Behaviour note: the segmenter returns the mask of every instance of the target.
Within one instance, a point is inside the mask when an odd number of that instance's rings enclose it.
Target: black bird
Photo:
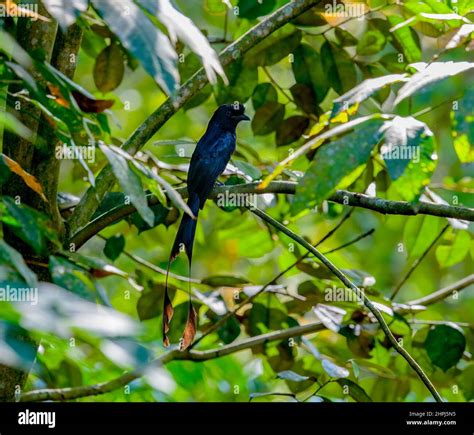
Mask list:
[[[165,346],[169,345],[168,333],[170,328],[170,323],[173,313],[173,308],[168,293],[168,275],[171,262],[184,250],[188,258],[189,264],[189,273],[191,273],[192,253],[198,214],[203,207],[209,195],[213,189],[219,176],[223,173],[236,147],[236,127],[240,121],[251,119],[244,114],[245,107],[239,103],[220,105],[213,115],[204,134],[197,144],[192,156],[187,178],[188,198],[187,203],[195,218],[187,214],[183,215],[169,258],[164,299],[163,320],[163,342]],[[184,350],[192,343],[196,330],[196,314],[190,299],[188,318],[183,336],[180,342],[180,349]]]

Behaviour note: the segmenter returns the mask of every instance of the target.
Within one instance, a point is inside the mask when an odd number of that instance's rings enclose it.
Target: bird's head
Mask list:
[[[233,103],[231,104],[225,104],[220,106],[216,111],[213,116],[212,120],[218,123],[225,128],[233,129],[237,126],[240,121],[247,121],[251,119],[245,114],[245,107],[240,103]]]

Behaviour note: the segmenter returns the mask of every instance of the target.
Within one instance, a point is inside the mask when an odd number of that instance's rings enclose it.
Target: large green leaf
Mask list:
[[[231,103],[237,101],[244,103],[250,98],[258,82],[258,70],[254,67],[245,66],[245,62],[240,58],[225,66],[225,72],[229,81],[228,85],[221,83],[214,87],[214,92],[217,103],[222,104]]]
[[[59,23],[63,30],[66,30],[69,26],[75,22],[79,15],[87,10],[89,4],[89,0],[43,0],[44,5],[48,11]]]
[[[419,38],[417,36],[415,31],[407,27],[403,27],[393,31],[393,35],[395,39],[394,44],[403,54],[409,63],[416,62],[420,61],[422,57]],[[387,18],[391,26],[395,26],[403,22],[403,18],[397,15],[391,15],[387,17]]]
[[[294,52],[300,43],[302,36],[302,32],[289,25],[286,25],[272,34],[254,47],[247,54],[245,58],[245,64],[252,67],[259,66],[269,66],[275,64],[285,57]]]
[[[445,371],[456,365],[462,356],[466,345],[466,340],[464,335],[461,330],[457,327],[445,325],[435,325],[428,333],[425,343],[425,348],[432,363]]]
[[[170,37],[174,44],[178,39],[185,43],[192,51],[198,55],[205,70],[210,83],[213,84],[217,81],[216,73],[225,78],[224,72],[217,54],[210,44],[206,37],[199,29],[192,20],[183,14],[168,0],[139,0],[139,3],[145,7],[148,11],[159,19],[161,23],[167,27]]]
[[[276,142],[277,146],[282,146],[287,145],[301,138],[301,137],[308,127],[309,125],[309,119],[305,116],[296,115],[288,118],[283,121],[278,127],[276,131]]]
[[[381,149],[381,154],[387,166],[390,177],[394,180],[398,179],[403,173],[410,162],[420,158],[420,144],[427,138],[432,136],[433,134],[425,123],[419,121],[412,117],[397,117],[385,122],[381,130],[384,132],[384,144]]]
[[[255,135],[265,135],[275,131],[282,121],[284,117],[285,110],[285,106],[281,103],[275,102],[270,101],[261,106],[256,112],[252,120],[251,125],[253,131]]]
[[[463,98],[458,103],[457,110],[451,110],[452,128],[452,135],[456,152],[461,163],[470,163],[474,161],[474,89],[472,86],[466,88],[466,92]]]
[[[323,70],[323,68],[320,54],[310,45],[303,43],[294,51],[294,60],[292,67],[296,82],[302,84],[312,87],[316,95],[318,104],[323,101],[329,89],[328,78]]]
[[[292,205],[292,209],[295,213],[320,203],[332,194],[341,180],[348,175],[354,170],[367,162],[374,146],[377,144],[380,138],[380,121],[375,120],[366,122],[362,127],[334,142],[323,146],[318,152],[313,162],[298,186],[294,201]]]
[[[325,80],[328,80],[331,86],[339,95],[350,90],[356,85],[357,79],[355,64],[348,54],[345,50],[327,41],[321,46],[321,54],[323,70],[325,74]]]
[[[270,83],[259,83],[255,88],[252,95],[252,102],[254,110],[258,110],[261,106],[267,102],[276,102],[278,98],[277,92],[274,86]]]
[[[8,264],[15,268],[29,286],[33,288],[37,286],[37,278],[34,272],[30,270],[20,253],[10,246],[3,240],[0,240],[0,262]]]
[[[450,267],[454,265],[463,261],[469,252],[471,240],[469,233],[466,231],[457,231],[455,235],[454,239],[450,245],[441,245],[437,247],[436,252],[436,256],[437,260],[441,267],[445,268]]]
[[[125,239],[122,234],[118,234],[107,239],[106,243],[103,250],[106,257],[113,261],[115,261],[120,255],[122,253],[125,246]]]
[[[421,62],[411,65],[418,71],[410,77],[405,84],[401,87],[393,104],[395,106],[421,89],[426,87],[441,80],[466,71],[474,67],[474,62],[454,62],[450,61],[446,62],[439,62],[427,63]]]
[[[93,5],[110,28],[118,37],[122,43],[141,63],[145,69],[169,95],[178,88],[179,77],[176,65],[177,56],[168,38],[155,26],[141,9],[132,0],[122,0],[118,2],[113,0],[92,0]]]
[[[437,161],[436,146],[435,141],[433,136],[425,136],[418,145],[419,152],[415,158],[411,160],[402,175],[395,181],[391,185],[388,192],[391,196],[395,191],[399,195],[406,201],[417,201],[421,194],[424,187],[428,185],[436,167]]]
[[[377,54],[378,52],[382,51],[385,46],[386,42],[386,38],[383,33],[377,30],[370,30],[365,32],[362,37],[357,44],[357,54],[361,56],[365,56]]]
[[[149,207],[144,189],[140,179],[131,168],[128,164],[127,160],[122,156],[113,151],[110,147],[103,145],[99,146],[111,164],[113,171],[120,185],[125,193],[130,196],[130,201],[136,208],[140,215],[149,226],[153,226],[155,218],[153,212]]]
[[[60,257],[51,256],[49,262],[49,270],[50,270],[53,282],[59,286],[72,292],[90,301],[94,301],[96,294],[94,285],[90,278],[86,274],[84,269],[77,266],[65,259]]]
[[[238,10],[238,17],[245,18],[251,20],[270,13],[274,9],[276,5],[276,0],[264,0],[260,1],[250,0],[239,0],[237,4]]]
[[[343,378],[339,378],[341,379],[337,379],[338,384],[343,388],[343,392],[345,392],[357,402],[372,402],[372,400],[365,391],[364,389],[354,382],[349,379]]]

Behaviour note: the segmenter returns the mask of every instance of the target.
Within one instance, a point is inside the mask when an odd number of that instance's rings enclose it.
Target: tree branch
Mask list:
[[[456,282],[438,290],[426,296],[410,301],[405,304],[400,304],[396,310],[399,314],[405,314],[413,311],[413,307],[418,306],[426,306],[434,304],[448,297],[453,295],[454,292],[458,292],[468,287],[474,283],[474,274],[469,275]]]
[[[330,201],[350,206],[364,208],[384,214],[403,215],[415,215],[420,214],[474,221],[474,209],[470,208],[430,203],[421,201],[415,204],[401,201],[393,201],[342,190],[338,190],[329,199]],[[135,207],[131,205],[121,205],[107,212],[93,220],[72,236],[68,243],[74,243],[77,249],[106,227],[128,216],[136,211]],[[287,181],[273,181],[264,189],[258,189],[259,182],[229,186],[216,186],[210,196],[211,200],[227,192],[231,194],[264,194],[268,193],[295,194],[298,183]],[[149,205],[156,205],[159,200],[150,194],[149,199]],[[187,198],[187,191],[185,187],[176,189],[183,197]]]
[[[271,341],[282,340],[318,332],[326,328],[322,323],[317,322],[268,333],[246,339],[217,348],[204,351],[191,350],[187,352],[180,352],[176,349],[171,350],[162,355],[151,362],[149,366],[164,365],[171,361],[178,360],[184,360],[200,362],[221,357],[260,345]],[[103,394],[116,390],[126,385],[142,376],[142,373],[138,371],[130,371],[110,381],[100,383],[93,385],[67,388],[35,390],[24,393],[21,397],[21,402],[30,402],[50,400],[57,401],[71,400],[78,398]]]
[[[254,208],[250,210],[256,215],[285,234],[310,252],[328,268],[347,288],[351,289],[354,293],[364,304],[376,319],[387,338],[395,349],[408,363],[418,375],[422,381],[431,393],[437,402],[442,402],[443,400],[430,380],[423,370],[409,352],[402,347],[394,336],[378,308],[370,300],[359,288],[348,279],[344,273],[340,270],[326,257],[304,239],[300,237],[285,226],[257,208]]]
[[[151,115],[141,124],[124,144],[123,148],[132,155],[142,148],[146,143],[161,127],[167,120],[208,83],[207,76],[202,68],[180,87],[173,99],[169,98]],[[226,66],[237,59],[254,46],[285,24],[303,13],[320,2],[320,0],[296,0],[289,2],[262,21],[221,52],[219,58],[222,65]],[[70,229],[73,234],[87,223],[105,195],[116,182],[111,168],[108,164],[100,173],[96,179],[96,187],[88,189],[72,216],[69,222]]]

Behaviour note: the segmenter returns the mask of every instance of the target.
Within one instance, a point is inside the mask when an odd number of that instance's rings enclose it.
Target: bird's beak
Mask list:
[[[247,115],[243,114],[238,116],[237,115],[237,119],[240,121],[250,121],[250,119]]]

